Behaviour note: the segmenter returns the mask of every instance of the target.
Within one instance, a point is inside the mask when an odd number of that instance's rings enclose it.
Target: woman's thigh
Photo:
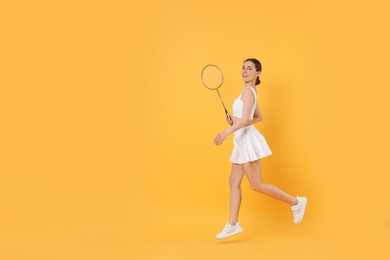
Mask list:
[[[249,181],[251,186],[254,187],[263,183],[261,173],[261,159],[254,161],[243,164],[243,168],[246,175]]]
[[[232,166],[230,178],[229,182],[230,184],[230,186],[234,186],[236,187],[241,185],[242,180],[245,175],[244,169],[242,164],[234,164],[233,162]]]

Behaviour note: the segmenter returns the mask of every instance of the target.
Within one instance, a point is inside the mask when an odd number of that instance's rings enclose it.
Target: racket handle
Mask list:
[[[233,125],[233,121],[228,112],[226,110],[226,116],[229,121],[229,124],[232,125]]]

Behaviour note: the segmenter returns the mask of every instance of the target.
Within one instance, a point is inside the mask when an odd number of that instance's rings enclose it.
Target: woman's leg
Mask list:
[[[264,194],[276,199],[283,201],[287,203],[291,206],[296,205],[298,202],[296,198],[274,186],[274,185],[263,183],[261,175],[261,159],[243,164],[244,171],[247,176],[251,186],[253,190]]]
[[[240,164],[232,164],[232,168],[229,182],[230,184],[230,213],[229,224],[234,225],[235,225],[238,220],[238,216],[240,207],[242,194],[241,191],[241,184],[242,180],[245,175],[245,173],[242,165]]]

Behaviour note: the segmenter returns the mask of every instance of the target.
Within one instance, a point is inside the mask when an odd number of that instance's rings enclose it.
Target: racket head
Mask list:
[[[213,64],[207,64],[203,69],[201,73],[201,79],[204,86],[208,89],[213,90],[217,90],[223,84],[224,78],[222,72],[219,67]]]

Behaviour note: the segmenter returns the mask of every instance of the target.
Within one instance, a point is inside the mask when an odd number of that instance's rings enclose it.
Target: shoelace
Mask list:
[[[233,228],[233,226],[226,226],[223,231],[226,233],[231,233]]]

